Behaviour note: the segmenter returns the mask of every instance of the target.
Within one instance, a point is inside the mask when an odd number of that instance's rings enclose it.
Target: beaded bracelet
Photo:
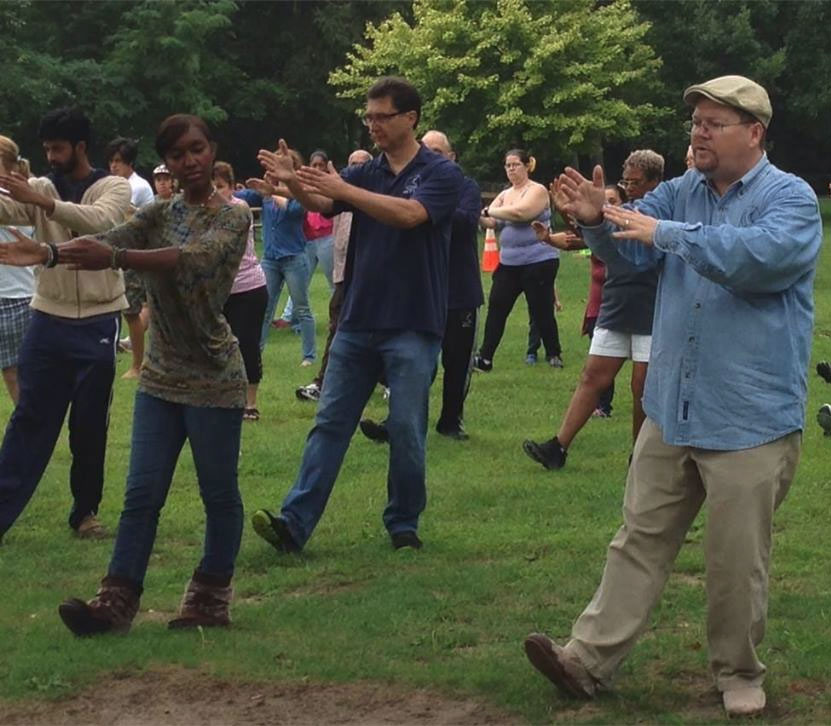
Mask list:
[[[128,250],[125,248],[121,248],[113,246],[112,251],[112,260],[111,265],[112,269],[126,269],[126,254]]]

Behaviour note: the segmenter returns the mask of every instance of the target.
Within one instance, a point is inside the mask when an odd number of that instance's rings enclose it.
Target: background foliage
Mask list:
[[[772,160],[825,190],[830,175],[831,143],[822,121],[831,115],[831,54],[827,42],[831,3],[814,0],[677,0],[671,3],[658,0],[417,0],[413,2],[252,2],[248,0],[144,0],[119,3],[7,0],[0,15],[0,52],[5,61],[0,94],[0,132],[15,138],[40,172],[44,167],[35,131],[42,112],[61,103],[78,103],[93,117],[100,147],[118,133],[141,138],[140,168],[146,173],[156,162],[151,143],[157,123],[168,113],[182,111],[202,113],[216,128],[224,155],[243,176],[256,172],[255,151],[282,135],[305,154],[322,146],[341,164],[350,150],[369,142],[356,114],[366,85],[380,72],[405,73],[419,84],[427,101],[425,122],[449,130],[470,167],[482,181],[500,182],[501,151],[520,143],[540,159],[540,179],[552,175],[562,163],[605,158],[611,177],[631,148],[650,146],[666,155],[672,172],[680,169],[686,143],[682,127],[686,113],[679,96],[686,85],[719,74],[743,72],[769,88],[775,111],[769,137]]]

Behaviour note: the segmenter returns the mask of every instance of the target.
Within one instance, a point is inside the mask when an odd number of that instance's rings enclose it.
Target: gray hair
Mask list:
[[[632,152],[624,161],[623,168],[632,167],[642,170],[646,179],[652,181],[658,181],[662,180],[664,171],[664,158],[659,154],[650,149],[640,149]]]

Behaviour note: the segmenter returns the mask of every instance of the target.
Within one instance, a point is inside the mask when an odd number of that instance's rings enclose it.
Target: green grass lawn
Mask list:
[[[702,542],[706,525],[696,523],[646,634],[623,667],[616,691],[585,707],[565,701],[526,663],[521,642],[528,632],[541,629],[562,640],[599,582],[606,545],[621,522],[620,507],[629,449],[631,400],[627,364],[620,376],[612,419],[590,421],[571,447],[567,468],[547,473],[521,453],[523,437],[550,437],[574,389],[588,345],[579,332],[588,284],[588,260],[566,254],[557,283],[566,309],[558,315],[566,368],[524,365],[527,315],[523,301],[516,306],[490,375],[476,374],[465,411],[470,442],[445,441],[432,430],[439,409],[440,381],[433,387],[428,452],[429,504],[422,521],[423,551],[392,551],[380,520],[385,494],[387,450],[356,435],[324,518],[302,556],[280,557],[246,526],[235,582],[234,627],[226,632],[167,632],[162,615],[172,613],[199,557],[204,520],[189,452],[183,452],[159,530],[142,601],[143,616],[128,636],[77,640],[61,625],[55,606],[68,595],[90,597],[106,568],[112,542],[79,542],[67,529],[69,457],[65,431],[35,497],[0,549],[0,699],[40,699],[66,696],[112,672],[130,673],[174,664],[241,681],[376,682],[435,689],[488,702],[521,720],[676,723],[714,720],[707,668]],[[831,581],[828,576],[831,440],[824,440],[813,418],[819,405],[831,398],[831,391],[812,371],[802,461],[792,490],[777,518],[768,632],[760,654],[769,667],[769,721],[831,722],[831,696],[824,686],[831,666]],[[260,422],[244,424],[240,478],[247,513],[264,506],[276,509],[294,479],[315,406],[295,400],[294,387],[309,382],[312,369],[300,368],[300,342],[294,334],[274,331],[266,351]],[[134,383],[116,381],[102,518],[111,529],[116,525],[126,475]],[[816,286],[817,314],[812,363],[831,356],[831,258],[822,255]],[[320,353],[323,347],[327,290],[319,272],[312,284]],[[382,417],[386,408],[379,391],[369,402],[368,415]],[[3,396],[0,417],[7,418],[11,407]],[[122,355],[118,374],[128,366]]]

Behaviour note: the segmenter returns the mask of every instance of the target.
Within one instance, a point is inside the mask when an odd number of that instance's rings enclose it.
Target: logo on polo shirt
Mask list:
[[[415,192],[419,186],[421,181],[421,174],[416,174],[408,180],[406,185],[402,193],[402,196],[408,198],[412,196]]]

